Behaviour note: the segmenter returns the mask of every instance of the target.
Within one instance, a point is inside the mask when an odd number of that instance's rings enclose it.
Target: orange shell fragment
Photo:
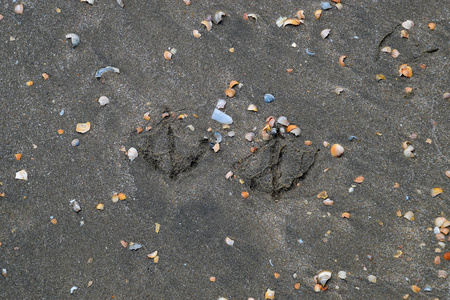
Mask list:
[[[238,82],[234,80],[230,82],[229,87],[230,89],[234,87],[234,86],[239,84],[239,82]]]
[[[364,177],[362,176],[360,176],[354,179],[355,184],[356,183],[362,183],[364,181]]]
[[[443,193],[443,189],[439,188],[433,188],[431,194],[432,197],[435,197],[442,193]]]
[[[125,200],[127,198],[125,194],[123,193],[119,193],[118,195],[118,199],[121,200]]]
[[[408,78],[412,77],[413,73],[412,72],[412,68],[406,64],[402,64],[399,68],[399,76],[404,76]]]
[[[343,67],[345,66],[344,59],[348,56],[344,55],[341,55],[343,56],[340,56],[339,60],[339,64]]]
[[[289,132],[298,127],[295,125],[289,125],[286,129],[287,132]]]
[[[328,195],[326,191],[324,191],[320,192],[317,196],[317,198],[321,199],[320,198],[324,199],[328,198]]]
[[[288,20],[284,21],[283,26],[284,27],[288,25],[298,26],[298,25],[302,23],[302,21],[298,19],[286,19]]]
[[[17,153],[16,155],[15,153],[15,157],[18,162],[21,158],[22,156],[22,154],[21,153]]]
[[[236,92],[235,91],[234,89],[228,88],[230,89],[226,89],[225,92],[226,96],[228,96],[230,98],[234,97]]]
[[[250,194],[246,191],[243,191],[241,194],[241,195],[244,199],[248,197],[249,195]]]

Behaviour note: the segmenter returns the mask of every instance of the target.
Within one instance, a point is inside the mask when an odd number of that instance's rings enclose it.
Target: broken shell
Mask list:
[[[412,72],[412,68],[406,64],[402,64],[399,68],[399,76],[404,76],[408,78],[412,77],[413,73]]]
[[[383,52],[387,53],[391,53],[392,49],[391,51],[391,47],[387,46],[385,47],[384,47],[380,50]]]
[[[70,201],[70,203],[73,207],[73,210],[77,213],[82,210],[81,209],[81,208],[78,202],[74,199]]]
[[[233,88],[235,85],[239,85],[239,82],[238,82],[234,80],[232,80],[229,85],[229,88]]]
[[[447,219],[443,217],[439,217],[435,219],[435,222],[434,222],[437,227],[441,227],[447,220]]]
[[[166,50],[164,53],[164,58],[167,60],[171,60],[172,54],[172,53]]]
[[[287,125],[286,131],[289,132],[290,132],[296,128],[298,127],[295,125],[289,125],[288,127]]]
[[[183,1],[187,6],[191,4],[191,1],[189,0],[183,0]]]
[[[14,10],[16,14],[23,14],[23,4],[18,4],[20,5],[15,6],[15,9]]]
[[[144,112],[143,118],[148,121],[150,120],[150,112],[146,112],[145,114]]]
[[[252,111],[257,112],[258,111],[256,106],[254,104],[250,104],[247,109],[248,111]]]
[[[118,199],[122,201],[126,199],[127,198],[125,194],[123,193],[119,193],[118,195]]]
[[[397,250],[395,254],[394,253],[394,258],[398,259],[399,257],[403,255],[403,252],[401,250]]]
[[[319,284],[315,284],[314,289],[315,292],[319,292],[323,289],[321,289],[321,285]]]
[[[94,4],[94,0],[81,0],[81,2],[87,2],[89,4],[93,5]]]
[[[204,20],[200,23],[203,24],[205,26],[208,32],[211,31],[212,27],[212,23],[210,19],[209,21],[209,18],[208,18]]]
[[[276,21],[276,23],[278,27],[282,27],[284,23],[287,19],[286,17],[279,17]]]
[[[75,147],[79,145],[79,139],[73,139],[71,143],[71,145]]]
[[[433,188],[431,192],[431,196],[434,197],[435,197],[440,194],[443,193],[443,189],[439,188]]]
[[[299,136],[301,132],[300,128],[297,127],[293,128],[290,132],[290,133],[296,135],[294,136]]]
[[[324,39],[329,35],[330,31],[330,29],[325,29],[321,31],[320,36]]]
[[[269,103],[273,102],[275,98],[274,97],[272,94],[266,94],[265,93],[264,98],[265,103]]]
[[[417,286],[416,285],[412,285],[411,288],[414,293],[419,293],[421,289]]]
[[[214,18],[213,19],[215,24],[219,24],[223,19],[224,15],[225,16],[227,15],[222,11],[218,11],[214,14]]]
[[[223,124],[228,124],[228,125],[233,123],[233,122],[232,118],[228,115],[222,112],[216,108],[215,109],[213,113],[211,118],[216,121]]]
[[[32,81],[27,81],[26,84],[27,86],[31,86],[35,83]]]
[[[342,3],[338,2],[336,5],[336,8],[339,10],[341,10],[343,7]],[[334,2],[337,2],[333,0],[331,0]]]
[[[104,106],[110,103],[110,102],[109,98],[105,96],[101,96],[98,100],[98,104],[99,102],[100,106]]]
[[[368,281],[372,283],[376,283],[377,279],[376,276],[372,275],[370,275],[366,278],[368,278]]]
[[[434,23],[430,23],[427,25],[430,30],[434,30],[436,26],[436,24]]]
[[[124,5],[123,0],[117,0],[117,2],[121,8],[124,8]]]
[[[220,149],[220,144],[219,143],[215,143],[213,147],[212,148],[215,153],[217,153]]]
[[[16,153],[15,156],[16,160],[19,161],[21,159],[22,155],[21,153]]]
[[[405,149],[409,148],[407,147],[411,145],[411,142],[407,141],[404,141],[402,144],[402,148]]]
[[[335,144],[331,147],[330,151],[332,155],[332,156],[336,157],[340,157],[344,152],[344,148],[340,145],[339,144]]]
[[[329,206],[333,205],[334,203],[334,201],[328,198],[324,200],[323,203],[324,205]]]
[[[200,34],[198,30],[193,30],[193,34],[195,38],[200,38],[201,36],[201,32]]]
[[[403,21],[402,25],[404,28],[409,30],[410,29],[414,26],[414,22],[410,20],[408,20],[404,22]]]
[[[343,212],[345,213],[342,213],[341,217],[345,219],[349,219],[350,218],[350,214],[347,212]]]
[[[324,191],[320,192],[317,196],[317,198],[321,199],[320,198],[324,199],[328,198],[328,195],[326,191]]]
[[[448,277],[448,273],[444,270],[439,270],[438,273],[438,278],[442,278],[446,279]]]
[[[229,246],[233,246],[234,244],[234,240],[230,239],[232,238],[226,237],[225,241],[227,245],[228,243]]]
[[[328,280],[331,278],[332,274],[330,271],[321,271],[316,277],[316,282],[322,284],[320,285],[325,286]]]
[[[126,241],[122,240],[120,242],[123,247],[126,248],[127,248],[128,244]]]
[[[303,143],[308,146],[312,145],[312,141],[308,140],[307,140]]]
[[[103,212],[104,208],[104,204],[100,203],[96,206],[97,211],[98,210],[102,210]]]
[[[138,157],[138,153],[136,149],[133,147],[131,147],[127,152],[128,157],[130,161],[132,161],[136,158]]]
[[[263,140],[266,141],[270,140],[272,136],[273,135],[269,134],[266,130],[261,130],[260,134]]]
[[[411,221],[414,220],[414,213],[410,211],[408,211],[408,213],[407,211],[403,217],[406,218],[406,219]]]
[[[147,257],[151,259],[153,259],[157,256],[158,252],[159,251],[154,251],[154,252],[147,254]]]
[[[250,14],[247,14],[247,19],[249,18],[253,18],[256,22],[257,21],[257,17],[258,18],[256,14],[252,13],[248,13]]]
[[[44,80],[48,80],[49,79],[49,75],[46,73],[42,73],[42,76]]]
[[[255,135],[253,132],[250,132],[245,134],[245,139],[250,142],[254,139]]]
[[[409,34],[407,30],[402,30],[401,32],[401,36],[404,38],[409,38]]]
[[[323,145],[325,147],[327,147],[331,144],[329,142],[325,141],[324,140]]]
[[[66,39],[71,39],[73,49],[74,48],[76,48],[79,44],[81,41],[80,37],[76,34],[74,33],[70,33],[65,35]]]
[[[284,27],[288,25],[298,26],[298,25],[302,23],[302,21],[298,19],[288,19],[284,21],[282,26]]]
[[[226,96],[230,98],[234,97],[236,92],[235,91],[234,89],[229,88],[225,90],[225,92]]]
[[[103,74],[104,73],[108,71],[112,71],[116,73],[120,73],[120,70],[117,68],[110,66],[108,66],[104,68],[100,68],[99,71],[98,69],[95,75],[96,78],[101,78]]]
[[[446,177],[450,178],[450,170],[448,170],[446,171],[445,172]]]
[[[16,171],[15,179],[27,181],[28,179],[28,175],[26,171],[25,170],[21,170],[17,172]]]
[[[364,177],[362,176],[360,176],[354,179],[355,184],[356,183],[362,183],[364,181]]]
[[[411,145],[409,145],[404,151],[404,153],[403,151],[405,157],[412,158],[415,156],[413,152],[414,151],[414,147]]]
[[[290,124],[286,117],[282,116],[278,118],[277,123],[282,125],[288,127]]]
[[[339,271],[338,273],[338,277],[343,280],[345,280],[347,276],[347,273],[344,271]]]
[[[216,108],[219,109],[223,109],[225,106],[227,102],[225,102],[227,101],[223,99],[219,99],[216,105]]]
[[[322,2],[320,5],[320,6],[323,10],[327,10],[332,8],[331,4],[328,2]]]
[[[305,18],[304,13],[304,11],[302,10],[298,10],[296,14],[295,13],[295,18],[299,19],[300,20],[304,19]]]
[[[265,299],[274,299],[275,295],[275,291],[268,289],[267,290],[265,293]]]
[[[242,193],[241,191],[241,195],[245,200],[249,195],[250,194],[246,191],[243,191]]]
[[[393,58],[397,58],[400,54],[400,53],[397,49],[393,49],[391,55]]]
[[[226,179],[229,179],[234,175],[232,171],[230,171],[225,175]]]
[[[316,10],[314,14],[314,15],[317,20],[321,17],[322,11],[323,10]]]
[[[8,276],[7,269],[6,268],[2,268],[2,275],[6,278]]]
[[[88,123],[78,123],[76,127],[76,131],[80,133],[85,133],[89,131],[90,129],[90,122],[86,122]]]
[[[275,118],[273,116],[269,116],[266,120],[267,121],[265,121],[267,125],[272,128],[274,126],[275,122]]]
[[[340,56],[339,60],[339,64],[343,67],[345,66],[344,59],[348,56],[344,55],[341,55],[343,56]]]

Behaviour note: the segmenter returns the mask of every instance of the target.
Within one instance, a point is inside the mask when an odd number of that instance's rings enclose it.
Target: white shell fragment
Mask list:
[[[228,125],[233,123],[233,119],[228,115],[222,112],[216,108],[213,113],[211,118],[216,121],[223,124],[228,124]]]
[[[89,4],[93,5],[94,4],[94,0],[81,0],[81,2],[87,2]]]
[[[282,116],[278,118],[277,123],[282,124],[280,125],[286,126],[286,127],[290,125],[290,124],[286,117]]]
[[[414,151],[414,147],[411,145],[409,145],[404,151],[404,153],[403,151],[405,157],[412,158],[415,156],[413,152]]]
[[[255,136],[256,135],[252,132],[247,133],[245,135],[245,139],[250,142],[253,141],[253,140]]]
[[[229,171],[225,176],[226,179],[229,179],[235,174],[231,171]]]
[[[215,24],[219,24],[223,19],[224,15],[225,17],[226,15],[227,14],[222,11],[217,11],[214,15],[214,16],[213,20]]]
[[[2,275],[6,278],[8,276],[7,269],[6,268],[2,268]]]
[[[219,99],[216,105],[216,108],[219,109],[223,109],[225,106],[227,102],[225,102],[227,101],[223,99]]]
[[[79,44],[81,41],[80,37],[76,34],[74,33],[70,33],[65,35],[66,39],[71,39],[73,49],[74,48],[76,48]]]
[[[282,27],[284,23],[287,19],[287,17],[279,17],[276,22],[276,23],[278,27]]]
[[[124,6],[123,0],[117,0],[117,2],[121,7],[122,9]]]
[[[110,103],[110,102],[109,98],[105,96],[101,96],[98,100],[98,104],[99,102],[100,106],[104,106]]]
[[[330,31],[330,29],[326,29],[322,30],[320,34],[323,39],[324,39],[329,35]]]
[[[328,280],[331,278],[332,274],[330,271],[321,271],[316,277],[316,281],[323,286],[325,286]]]
[[[73,292],[79,288],[75,286],[74,286],[70,289],[70,294],[71,294],[75,293]]]
[[[338,277],[343,280],[345,280],[347,277],[347,273],[344,271],[339,271],[338,273]]]
[[[367,278],[369,282],[374,283],[376,283],[377,279],[376,276],[372,275],[369,275]]]
[[[110,66],[108,66],[104,68],[100,68],[99,71],[98,69],[95,75],[96,78],[101,78],[103,74],[104,73],[108,71],[112,71],[116,73],[120,73],[120,70],[117,68]]]
[[[228,237],[226,237],[225,241],[229,246],[233,246],[234,244],[234,240],[233,240]]]
[[[414,22],[410,20],[406,20],[406,21],[402,23],[402,27],[404,27],[404,28],[409,30],[410,29],[414,26]]]
[[[78,202],[74,199],[73,198],[70,202],[70,203],[73,207],[73,210],[77,213],[82,210],[81,209],[81,208]]]
[[[409,211],[405,213],[404,218],[407,218],[405,219],[412,221],[410,220],[414,220],[414,213],[410,211]]]
[[[142,248],[142,245],[137,243],[130,243],[129,250],[133,250],[136,251],[141,248]]]
[[[300,128],[297,127],[293,129],[290,131],[290,133],[296,135],[294,136],[299,136],[301,132]]]
[[[27,181],[25,180],[28,180],[28,175],[26,171],[25,170],[21,170],[17,172],[16,171],[15,179]]]
[[[133,147],[131,147],[127,152],[128,154],[128,159],[129,157],[130,161],[134,161],[133,160],[138,157],[138,153],[136,149]]]

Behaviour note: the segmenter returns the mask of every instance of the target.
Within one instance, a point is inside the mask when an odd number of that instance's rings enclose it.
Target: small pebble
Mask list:
[[[79,139],[74,139],[73,141],[72,139],[71,145],[75,147],[79,145]]]

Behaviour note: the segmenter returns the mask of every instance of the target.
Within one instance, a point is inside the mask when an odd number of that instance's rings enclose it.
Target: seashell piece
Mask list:
[[[344,59],[348,56],[345,55],[343,55],[339,57],[339,63],[343,68],[345,66]]]
[[[215,24],[219,24],[223,19],[224,15],[225,17],[226,15],[227,14],[222,11],[217,11],[214,15],[213,20]]]
[[[321,271],[317,276],[317,283],[319,283],[323,286],[325,286],[328,280],[331,278],[332,274],[330,271]]]
[[[120,73],[120,70],[117,68],[110,66],[108,66],[104,68],[101,68],[96,72],[95,77],[97,78],[101,78],[103,74],[104,73],[108,71],[112,71],[116,73]]]
[[[187,6],[191,4],[191,1],[189,0],[183,0],[183,1]]]
[[[385,80],[385,76],[382,74],[377,74],[375,77],[377,81],[384,80]]]
[[[21,153],[16,153],[15,156],[16,160],[19,161],[21,159],[22,155]]]
[[[288,25],[297,26],[302,23],[302,21],[298,19],[288,19],[284,21],[282,26],[284,27]]]
[[[241,191],[241,196],[245,199],[249,197],[249,193],[247,191],[243,191],[242,193]]]
[[[221,143],[222,139],[222,135],[220,133],[216,132],[215,131],[214,136],[216,139],[215,143]]]
[[[385,47],[384,47],[380,50],[383,52],[387,53],[391,53],[392,50],[391,47],[387,46]]]
[[[229,88],[233,88],[235,85],[239,85],[239,82],[238,82],[234,80],[232,80],[229,85]]]
[[[408,220],[413,221],[414,219],[414,213],[410,211],[408,211],[408,213],[407,211],[403,217],[407,219]]]
[[[18,4],[20,5],[15,6],[15,9],[14,10],[16,14],[23,14],[23,4]]]
[[[341,217],[345,219],[349,219],[350,217],[350,213],[346,212],[342,213]]]
[[[274,97],[272,94],[265,94],[264,96],[264,100],[266,103],[270,103],[274,101],[275,98]]]
[[[99,102],[100,106],[104,106],[110,103],[110,102],[109,98],[105,96],[101,96],[98,100],[98,104]]]
[[[100,203],[96,206],[97,211],[98,210],[99,210],[103,211],[104,209],[104,204]]]
[[[450,170],[446,170],[448,171],[445,171],[445,174],[447,178],[450,178]]]
[[[247,14],[247,18],[252,18],[256,21],[257,21],[257,17],[258,18],[256,14],[252,13],[248,13],[250,14]]]
[[[300,128],[297,127],[293,128],[290,132],[290,133],[296,135],[294,136],[299,136],[301,132]]]
[[[247,133],[245,135],[245,139],[250,142],[253,141],[253,140],[255,136],[256,135],[252,132]]]
[[[219,109],[223,109],[225,106],[227,102],[225,102],[227,101],[223,99],[219,99],[216,105],[216,108]]]
[[[329,32],[330,34],[330,29],[325,29],[321,31],[320,35],[324,40],[327,36],[328,38]]]
[[[234,240],[230,239],[232,238],[226,237],[225,241],[227,245],[232,246],[234,245]]]
[[[73,207],[73,210],[77,213],[82,210],[81,209],[81,208],[78,202],[74,199],[73,198],[70,202],[70,203]]]
[[[286,117],[282,116],[278,118],[277,123],[282,125],[288,127],[290,124]]]
[[[143,118],[147,121],[151,120],[150,119],[150,112],[146,112],[145,114],[144,112]]]
[[[448,273],[444,270],[439,270],[438,273],[438,278],[442,278],[446,279],[448,277]]]
[[[267,141],[271,139],[272,137],[273,136],[266,131],[267,130],[262,130],[260,133],[261,136],[264,141]]]
[[[213,113],[211,118],[216,121],[222,124],[232,124],[233,122],[232,118],[228,115],[222,112],[216,108],[215,109]]]
[[[17,172],[16,171],[15,179],[27,181],[28,179],[28,175],[26,171],[25,170],[21,170]]]
[[[204,20],[200,23],[205,26],[208,32],[211,31],[212,27],[212,23],[211,20],[205,19],[207,20]]]
[[[410,20],[408,20],[402,23],[402,27],[409,30],[410,29],[414,26],[414,22]]]
[[[328,198],[328,195],[326,191],[324,191],[320,192],[317,196],[317,198],[321,199],[320,198],[324,199]]]
[[[231,171],[229,171],[225,176],[226,179],[229,179],[233,177],[234,173]]]
[[[248,111],[252,111],[257,112],[258,111],[256,106],[254,104],[250,104],[247,109]]]
[[[130,161],[131,161],[135,160],[138,156],[138,154],[137,150],[133,147],[132,147],[128,149],[127,154],[128,157]]]
[[[376,276],[372,275],[369,275],[367,278],[369,282],[374,283],[376,283],[377,279]]]
[[[322,13],[322,10],[316,10],[314,14],[314,15],[317,20],[321,17]]]
[[[46,73],[42,73],[42,76],[44,80],[48,80],[49,79],[49,75]]]
[[[94,4],[94,0],[81,0],[81,2],[87,2],[89,4],[93,5]]]
[[[443,193],[443,189],[439,188],[433,188],[431,192],[431,196],[434,197],[438,196],[439,194]]]
[[[408,78],[412,77],[413,73],[412,72],[412,68],[406,64],[402,64],[399,68],[399,76],[404,76]]]
[[[79,139],[74,139],[73,141],[72,139],[71,145],[75,147],[79,145]]]
[[[344,148],[339,144],[335,144],[331,147],[330,151],[332,155],[332,156],[336,157],[340,157],[344,152]]]
[[[124,8],[124,5],[123,0],[117,0],[117,2],[121,8]]]
[[[226,96],[230,98],[234,97],[236,92],[235,91],[234,89],[229,88],[225,90],[225,92]]]
[[[439,217],[435,219],[435,222],[434,222],[437,227],[442,227],[442,226],[447,220],[447,219],[443,217]]]
[[[336,4],[336,8],[339,10],[341,10],[343,7],[342,2],[341,4],[340,2]],[[333,2],[335,2],[334,0]]]
[[[435,30],[436,24],[434,23],[430,23],[426,26],[432,31]]]
[[[364,177],[362,176],[358,176],[360,177],[356,177],[354,180],[355,183],[362,183],[364,181]]]
[[[330,206],[334,204],[334,201],[328,198],[324,200],[323,199],[323,204],[327,206]]]
[[[409,38],[409,32],[406,30],[402,30],[401,33],[401,37],[405,38]]]
[[[295,125],[289,125],[286,129],[287,132],[289,132],[298,127]]]
[[[304,11],[302,10],[298,10],[296,14],[295,13],[295,18],[299,19],[300,20],[304,19],[305,18],[304,13]]]
[[[267,290],[265,293],[265,299],[274,299],[275,297],[275,291],[268,289]]]
[[[76,34],[74,33],[70,33],[65,35],[66,39],[71,39],[73,49],[74,48],[76,48],[79,44],[81,41],[80,37]]]
[[[2,275],[6,278],[8,275],[7,269],[6,268],[2,268],[2,272],[1,270]]]
[[[154,252],[147,254],[147,257],[151,259],[153,259],[157,256],[158,252],[159,251],[154,251]]]
[[[421,288],[415,285],[413,285],[412,284],[411,289],[414,293],[419,293],[421,289]]]
[[[332,8],[331,4],[328,2],[322,2],[320,5],[320,6],[323,10],[327,10]]]
[[[275,123],[275,118],[273,116],[269,116],[266,120],[265,123],[266,121],[266,125],[270,126],[268,127],[273,127]]]
[[[344,271],[339,271],[338,273],[338,277],[343,280],[345,280],[347,276],[347,273]]]
[[[414,156],[413,150],[414,152],[414,147],[410,145],[404,150],[404,152],[403,153],[405,157],[412,158],[414,158],[415,154]]]
[[[91,122],[86,122],[88,123],[78,123],[76,127],[76,132],[81,133],[85,133],[89,131],[91,126],[90,123]]]
[[[391,55],[393,58],[397,58],[400,54],[400,53],[397,49],[393,49]]]
[[[167,60],[171,60],[172,56],[172,53],[166,50],[164,53],[164,58]]]
[[[200,38],[201,37],[201,33],[197,30],[193,30],[193,34],[195,38]]]
[[[276,20],[276,24],[278,27],[282,27],[284,23],[287,19],[286,17],[280,17]]]

